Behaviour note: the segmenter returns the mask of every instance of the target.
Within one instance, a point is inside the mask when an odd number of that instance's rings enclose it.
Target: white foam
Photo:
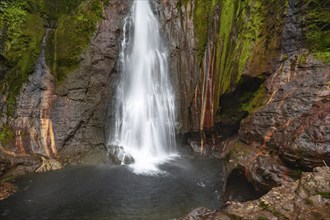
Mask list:
[[[132,11],[129,16],[125,19],[124,34],[120,56],[121,80],[118,86],[116,97],[115,126],[114,133],[110,141],[111,144],[115,144],[124,148],[125,152],[129,152],[135,160],[135,163],[130,166],[135,173],[155,173],[159,172],[158,165],[171,158],[176,151],[175,136],[175,116],[174,93],[169,78],[167,52],[160,35],[160,29],[158,21],[152,11],[149,1],[140,1],[136,0],[133,5]]]

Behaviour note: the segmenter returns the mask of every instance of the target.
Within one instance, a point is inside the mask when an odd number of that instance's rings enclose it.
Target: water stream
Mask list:
[[[133,167],[135,172],[154,171],[158,170],[156,165],[174,155],[176,151],[175,134],[175,116],[174,95],[170,84],[166,49],[159,32],[159,23],[152,10],[148,0],[142,1],[135,0],[133,4],[131,13],[126,17],[123,30],[124,34],[121,46],[120,60],[121,78],[120,82],[117,88],[115,106],[115,127],[108,143],[113,145],[122,146],[126,152],[133,156],[135,160]]]

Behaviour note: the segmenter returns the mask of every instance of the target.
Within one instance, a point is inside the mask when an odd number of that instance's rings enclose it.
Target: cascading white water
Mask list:
[[[167,55],[164,45],[160,36],[158,20],[153,13],[150,4],[148,0],[135,0],[130,15],[125,19],[124,32],[120,57],[121,79],[117,89],[116,99],[115,122],[114,136],[111,138],[110,143],[123,147],[125,152],[127,152],[133,156],[135,160],[133,167],[136,172],[153,171],[157,169],[156,165],[165,160],[175,153],[175,114],[174,97],[169,78]]]

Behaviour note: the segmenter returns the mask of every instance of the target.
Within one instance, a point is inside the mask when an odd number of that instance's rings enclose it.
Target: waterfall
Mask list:
[[[124,151],[133,156],[135,163],[132,165],[135,171],[152,170],[157,169],[156,165],[165,160],[175,153],[176,149],[175,136],[175,115],[174,96],[170,82],[168,69],[167,52],[159,32],[160,28],[158,21],[153,12],[148,0],[143,1],[135,0],[130,14],[125,19],[123,30],[124,34],[121,46],[120,61],[121,78],[116,91],[114,129],[109,142],[113,145],[122,146]]]

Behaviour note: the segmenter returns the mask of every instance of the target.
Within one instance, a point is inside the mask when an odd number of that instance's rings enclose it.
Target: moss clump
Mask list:
[[[217,53],[217,68],[216,66],[217,71],[220,75],[220,83],[221,81],[220,87],[222,91],[227,91],[230,86],[231,82],[232,74],[232,65],[230,65],[230,61],[234,55],[233,50],[234,46],[231,40],[231,35],[233,27],[233,24],[237,8],[237,4],[235,7],[235,2],[228,0],[223,0],[221,7],[221,14],[220,25],[219,36],[217,44],[218,48]]]
[[[103,10],[105,1],[91,0],[33,0],[29,1],[21,0],[5,0],[0,2],[0,49],[1,59],[6,61],[7,70],[0,85],[2,89],[2,93],[8,93],[7,102],[7,115],[12,115],[16,104],[16,98],[20,90],[23,83],[27,81],[37,58],[40,55],[42,40],[45,33],[45,27],[53,29],[48,34],[46,53],[46,61],[56,77],[57,81],[63,80],[69,72],[77,68],[80,60],[80,55],[88,46],[91,38],[96,29],[98,21],[102,18]]]
[[[306,35],[307,45],[315,57],[325,62],[330,63],[330,16],[329,12],[330,8],[330,2],[326,0],[304,0],[305,5],[304,6],[305,14],[305,18],[307,25],[307,30]]]
[[[209,1],[201,0],[197,0],[195,3],[194,20],[194,24],[195,34],[197,41],[198,54],[198,58],[199,64],[201,61],[207,44],[209,28],[213,17],[215,7],[217,4],[218,0],[207,0]]]
[[[15,138],[15,134],[13,130],[7,125],[5,125],[5,126],[1,128],[0,133],[0,142],[1,144],[5,144],[6,142],[14,139]]]
[[[318,192],[317,194],[321,196],[321,197],[326,199],[330,199],[330,192]]]
[[[103,5],[102,1],[94,0],[84,1],[71,13],[63,15],[59,17],[56,31],[50,35],[54,37],[49,39],[48,44],[49,49],[47,52],[47,62],[55,76],[56,80],[59,82],[63,80],[67,75],[70,72],[77,68],[80,60],[80,56],[90,43],[90,40],[96,29],[98,21],[102,18],[103,10]]]
[[[267,205],[264,201],[260,201],[259,203],[259,207],[263,209],[263,210],[267,210],[269,205]]]
[[[3,54],[11,68],[4,78],[7,80],[9,87],[9,94],[7,104],[8,109],[7,113],[11,115],[15,106],[17,93],[18,94],[22,84],[27,80],[30,73],[32,72],[34,63],[39,54],[40,54],[41,44],[44,32],[43,23],[44,25],[43,19],[36,14],[27,11],[28,6],[25,1],[7,1],[1,2],[0,9],[1,7],[0,22],[0,29],[4,31],[4,43]]]
[[[254,111],[259,107],[264,105],[266,102],[266,89],[262,86],[254,93],[247,93],[246,95],[247,97],[245,98],[249,101],[244,101],[244,95],[242,98],[242,102],[241,109],[250,113]]]
[[[305,54],[300,55],[299,60],[298,59],[299,66],[302,66],[306,64],[307,58],[307,54],[303,53]]]

